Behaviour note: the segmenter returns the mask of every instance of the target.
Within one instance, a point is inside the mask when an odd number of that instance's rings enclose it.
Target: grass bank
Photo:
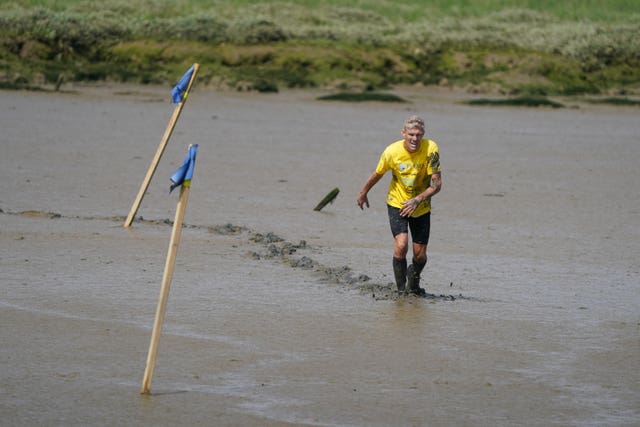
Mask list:
[[[315,2],[306,0],[271,2],[248,0],[129,0],[86,1],[70,0],[20,0],[0,5],[0,81],[5,86],[56,85],[63,81],[112,81],[150,83],[173,83],[193,61],[202,64],[198,83],[241,90],[275,91],[279,89],[316,87],[345,90],[372,90],[388,88],[398,84],[418,84],[462,87],[474,92],[533,96],[594,94],[631,95],[640,94],[640,14],[640,3],[621,0],[590,0],[559,2],[477,0],[470,5],[465,0],[404,1],[401,5],[384,0]]]

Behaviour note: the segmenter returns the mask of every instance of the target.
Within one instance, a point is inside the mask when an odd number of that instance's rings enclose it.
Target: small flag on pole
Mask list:
[[[185,158],[182,166],[177,170],[173,174],[170,179],[172,183],[170,187],[170,192],[180,185],[189,186],[193,175],[198,145],[194,144],[189,146],[189,150]]]
[[[176,105],[181,102],[186,98],[187,94],[186,92],[192,75],[194,71],[194,66],[191,67],[183,76],[173,89],[172,94],[173,101]]]
[[[189,93],[197,75],[199,68],[199,63],[194,63],[187,73],[181,79],[172,92],[172,96],[177,105],[175,106],[173,114],[155,154],[150,166],[137,194],[136,198],[124,223],[124,227],[127,228],[131,225],[149,185],[155,171],[166,147],[178,119],[185,104]]]
[[[148,356],[141,389],[141,394],[150,394],[150,388],[156,361],[159,341],[162,331],[163,324],[171,282],[173,275],[180,238],[181,231],[183,227],[185,211],[190,189],[190,182],[193,175],[197,150],[198,146],[194,144],[189,146],[189,151],[182,166],[172,175],[171,179],[173,184],[172,189],[180,185],[182,185],[179,199],[177,205],[165,267],[162,282],[160,296],[158,302],[149,348]]]

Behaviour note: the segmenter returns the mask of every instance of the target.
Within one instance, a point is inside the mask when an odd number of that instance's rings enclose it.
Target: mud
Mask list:
[[[121,227],[173,110],[167,88],[76,87],[73,93],[0,92],[0,361],[0,415],[3,425],[153,425],[288,426],[592,425],[635,426],[639,421],[640,348],[639,189],[640,127],[636,109],[579,104],[562,110],[471,107],[459,104],[460,93],[401,90],[409,105],[315,102],[316,93],[306,91],[266,95],[196,91],[191,95],[131,229]],[[430,136],[440,144],[443,169],[443,191],[434,198],[428,264],[422,278],[427,297],[399,297],[392,288],[391,241],[384,204],[388,176],[370,192],[371,209],[361,212],[354,199],[386,143],[398,138],[403,117],[414,112],[425,116]],[[189,143],[200,145],[150,396],[139,394],[177,198],[168,194],[170,175],[181,163]],[[341,189],[334,202],[315,212],[313,207],[333,188]]]

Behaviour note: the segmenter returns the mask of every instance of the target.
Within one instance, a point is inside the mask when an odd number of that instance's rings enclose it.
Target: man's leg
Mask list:
[[[407,286],[409,292],[419,295],[425,295],[426,291],[419,286],[420,279],[420,275],[427,262],[427,244],[429,239],[430,229],[430,212],[420,217],[414,219],[410,222],[410,226],[413,239],[413,258],[412,263],[407,270]]]
[[[406,258],[400,259],[393,257],[393,267],[395,279],[397,287],[398,293],[402,293],[406,292],[407,270],[407,262]]]
[[[406,257],[408,250],[408,233],[401,233],[395,236],[395,239],[393,261],[393,267],[396,284],[399,293],[405,292],[405,286],[407,278],[407,262]]]
[[[412,265],[407,268],[407,286],[409,292],[420,295],[423,295],[427,292],[419,286],[420,280],[420,275],[427,262],[427,254],[426,256],[427,245],[415,243],[413,245],[413,256]]]
[[[427,262],[427,245],[419,243],[413,243],[413,262],[416,267],[416,272],[420,273],[424,267]],[[417,267],[420,266],[418,271]]]
[[[394,237],[395,242],[394,247],[394,258],[402,259],[406,259],[408,251],[408,233],[399,233]]]
[[[407,258],[409,237],[408,232],[408,219],[400,216],[400,209],[387,205],[391,231],[394,238],[393,267],[396,284],[399,293],[404,293],[406,289],[407,269]]]

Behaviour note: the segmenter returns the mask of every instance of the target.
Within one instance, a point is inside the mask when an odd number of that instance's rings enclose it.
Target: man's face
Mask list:
[[[424,135],[424,130],[417,128],[410,129],[404,129],[401,131],[404,141],[404,148],[410,153],[416,152],[420,148],[420,144]]]

